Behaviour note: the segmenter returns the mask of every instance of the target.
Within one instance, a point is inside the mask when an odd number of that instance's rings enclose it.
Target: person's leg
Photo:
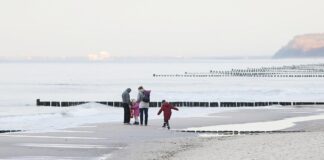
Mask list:
[[[166,124],[168,129],[170,129],[169,120],[167,120]]]
[[[164,122],[162,127],[165,128],[167,123],[167,120],[165,119],[164,118]]]
[[[145,116],[145,125],[149,124],[148,123],[148,108],[145,108],[144,112]]]
[[[140,124],[143,125],[143,112],[144,112],[143,108],[140,108]]]
[[[139,122],[139,115],[140,113],[139,108],[137,108],[134,110],[135,122],[138,126]]]
[[[127,118],[126,111],[127,113],[127,108],[125,106],[128,104],[123,103],[124,113],[124,123],[127,123]]]
[[[138,117],[139,116],[135,116],[135,120],[134,124],[138,125],[139,124]]]
[[[134,113],[134,109],[132,108],[130,108],[130,121],[131,123],[131,119],[134,118],[135,118]]]
[[[128,105],[126,108],[126,123],[130,123],[130,109]]]

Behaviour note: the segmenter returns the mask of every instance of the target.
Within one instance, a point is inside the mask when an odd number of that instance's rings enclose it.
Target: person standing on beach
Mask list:
[[[132,99],[131,102],[132,104],[131,109],[131,113],[134,113],[132,114],[135,120],[136,121],[132,124],[136,125],[139,125],[139,119],[138,118],[140,113],[139,104],[139,103],[134,100],[136,99]]]
[[[145,126],[147,126],[148,122],[148,113],[150,98],[150,92],[152,92],[148,90],[144,90],[144,89],[141,85],[138,89],[138,93],[137,102],[139,103],[140,113],[140,124],[143,125],[143,118],[145,119],[144,122]]]
[[[175,110],[179,111],[177,110],[179,109],[175,107],[169,103],[164,100],[162,100],[162,105],[157,115],[158,115],[162,114],[160,113],[163,112],[164,118],[164,123],[162,127],[165,128],[166,126],[169,130],[170,128],[169,121],[171,117],[172,113],[172,109]]]
[[[131,104],[130,97],[129,93],[130,95],[131,90],[132,89],[128,88],[122,93],[122,99],[123,105],[122,103],[124,110],[124,124],[130,124],[130,110]]]

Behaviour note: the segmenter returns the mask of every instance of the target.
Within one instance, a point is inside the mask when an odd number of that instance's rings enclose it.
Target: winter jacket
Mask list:
[[[158,113],[159,116],[163,110],[164,118],[164,120],[170,120],[172,112],[171,109],[177,110],[179,109],[170,104],[166,102],[164,103],[163,103]]]
[[[147,90],[148,91],[144,90],[140,90],[137,97],[137,101],[139,104],[139,108],[149,108],[149,103],[143,101],[144,95],[145,97],[144,92],[148,92],[149,95],[151,91]]]
[[[139,114],[140,110],[139,112],[139,103],[134,103],[136,104],[132,105],[131,109],[133,112],[134,116],[139,116],[140,112]]]
[[[130,105],[131,104],[129,92],[130,94],[131,90],[130,88],[126,89],[122,94],[122,102],[125,103],[126,103]]]

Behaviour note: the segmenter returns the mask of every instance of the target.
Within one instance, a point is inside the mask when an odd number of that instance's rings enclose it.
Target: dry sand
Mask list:
[[[260,135],[239,136],[235,137],[206,138],[202,138],[201,147],[199,147],[187,150],[174,155],[170,160],[188,160],[207,159],[234,160],[249,160],[253,159],[262,160],[279,160],[277,159],[293,160],[300,159],[298,160],[313,159],[319,160],[324,158],[324,133],[320,132],[313,132],[311,133],[296,133],[282,134]]]
[[[259,160],[276,160],[280,159],[291,160],[306,160],[304,159],[319,160],[324,158],[324,132],[306,132],[304,133],[291,133],[275,134],[253,135],[236,136],[226,137],[218,137],[204,138],[202,137],[190,138],[170,139],[162,141],[153,141],[129,146],[124,150],[118,151],[111,157],[108,159],[116,159],[149,160],[208,160],[212,159],[225,160],[252,160],[250,159]]]

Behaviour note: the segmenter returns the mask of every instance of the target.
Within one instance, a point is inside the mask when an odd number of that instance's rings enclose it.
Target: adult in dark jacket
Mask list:
[[[163,110],[164,119],[164,123],[162,127],[166,127],[166,125],[169,130],[170,128],[169,121],[171,117],[172,113],[172,109],[175,110],[179,111],[177,110],[179,109],[175,107],[164,100],[162,101],[162,105],[158,113],[159,116]]]
[[[122,93],[122,99],[124,111],[124,124],[130,124],[130,110],[131,104],[130,97],[129,93],[130,95],[131,90],[132,89],[128,88]]]

